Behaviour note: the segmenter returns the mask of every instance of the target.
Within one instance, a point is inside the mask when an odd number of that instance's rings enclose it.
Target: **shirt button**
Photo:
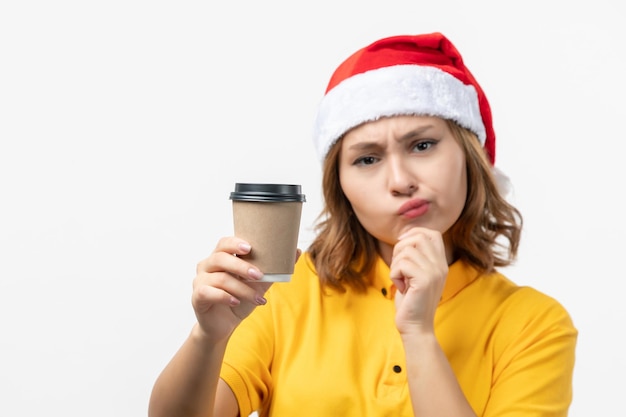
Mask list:
[[[402,369],[399,365],[395,365],[393,368],[393,371],[396,373],[400,373]]]
[[[386,288],[382,288],[382,294],[383,296],[387,296],[387,290]]]

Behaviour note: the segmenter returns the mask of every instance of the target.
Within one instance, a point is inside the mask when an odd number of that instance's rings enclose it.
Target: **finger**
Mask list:
[[[207,285],[200,285],[193,291],[192,298],[192,305],[194,309],[199,312],[204,312],[214,305],[218,304],[230,306],[238,306],[241,302],[238,298],[227,292],[221,289]]]
[[[433,261],[433,259],[438,259],[437,250],[434,249],[431,241],[426,237],[422,235],[419,235],[405,240],[402,244],[395,247],[394,248],[392,256],[391,266],[397,265],[402,261],[409,261],[423,266]]]
[[[390,266],[390,278],[397,279],[408,278],[406,279],[419,278],[426,279],[430,277],[437,279],[445,278],[447,274],[448,268],[445,252],[441,250],[433,250],[431,246],[418,246],[417,247],[407,246],[393,256]]]
[[[250,244],[246,241],[242,239],[231,236],[229,237],[224,237],[219,240],[214,250],[210,256],[198,262],[197,267],[197,272],[206,270],[206,265],[211,262],[211,255],[222,252],[228,253],[232,255],[244,255],[250,252],[251,248]]]
[[[407,287],[406,280],[401,274],[399,275],[391,278],[391,280],[394,284],[397,290],[397,294],[404,294]]]
[[[407,246],[399,252],[395,254],[390,265],[390,277],[395,284],[399,291],[404,292],[410,287],[416,289],[421,289],[430,286],[430,281],[439,281],[447,275],[447,264],[444,254],[432,254],[427,250],[422,247]]]
[[[193,302],[194,306],[210,305],[216,303],[234,305],[238,304],[231,297],[240,302],[244,301],[256,305],[266,304],[263,296],[269,287],[269,285],[265,286],[256,285],[252,286],[231,274],[224,272],[218,272],[216,273],[201,273],[194,279],[193,288]]]
[[[205,269],[201,272],[227,272],[242,279],[257,280],[263,277],[263,273],[254,265],[243,259],[224,252],[216,252],[209,257],[210,261],[203,265]]]
[[[196,270],[196,274],[219,272],[227,272],[242,279],[257,280],[263,277],[263,273],[254,265],[241,258],[229,253],[216,251],[207,258],[198,263]]]
[[[440,256],[445,255],[445,247],[442,236],[439,232],[426,229],[420,229],[418,230],[412,229],[411,233],[404,234],[402,239],[394,246],[393,257],[397,256],[400,253],[408,248],[415,248],[424,256],[431,259],[438,259]]]
[[[396,283],[396,286],[402,293],[407,285],[407,280],[419,275],[419,271],[424,269],[424,265],[428,262],[420,252],[415,247],[407,247],[398,253],[394,254],[390,267],[390,279]]]
[[[417,238],[425,238],[429,241],[436,242],[442,241],[442,236],[440,232],[427,228],[415,227],[400,236],[396,245],[402,245],[412,241]]]
[[[247,254],[250,250],[250,246],[249,242],[237,237],[233,236],[227,236],[220,239],[217,244],[214,251],[219,252],[226,252],[234,254],[241,254],[239,255]]]

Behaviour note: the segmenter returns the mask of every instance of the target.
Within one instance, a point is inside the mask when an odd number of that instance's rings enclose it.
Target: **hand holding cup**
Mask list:
[[[284,282],[290,280],[298,254],[297,244],[302,204],[306,200],[298,185],[272,184],[238,184],[230,197],[233,202],[233,216],[235,236],[221,238],[211,256],[198,263],[193,286],[192,304],[198,321],[199,330],[213,341],[226,340],[242,320],[246,317],[258,306],[266,303],[264,295],[273,282]]]

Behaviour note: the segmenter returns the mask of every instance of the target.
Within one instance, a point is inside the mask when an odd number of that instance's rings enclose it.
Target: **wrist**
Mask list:
[[[416,327],[406,331],[400,331],[400,335],[402,340],[405,345],[410,344],[414,346],[421,346],[438,345],[438,342],[433,330]]]
[[[225,348],[228,341],[229,337],[222,339],[218,339],[213,337],[206,333],[198,323],[195,323],[188,338],[196,344],[208,348],[213,348],[220,347]]]

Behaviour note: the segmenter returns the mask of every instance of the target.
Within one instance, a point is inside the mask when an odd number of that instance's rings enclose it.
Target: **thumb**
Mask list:
[[[401,276],[402,277],[391,278],[392,283],[393,282],[397,289],[397,291],[403,294],[405,293],[407,288],[406,279],[405,277]]]
[[[395,292],[394,300],[395,306],[397,311],[402,303],[404,296],[404,295],[402,292],[398,291]]]

